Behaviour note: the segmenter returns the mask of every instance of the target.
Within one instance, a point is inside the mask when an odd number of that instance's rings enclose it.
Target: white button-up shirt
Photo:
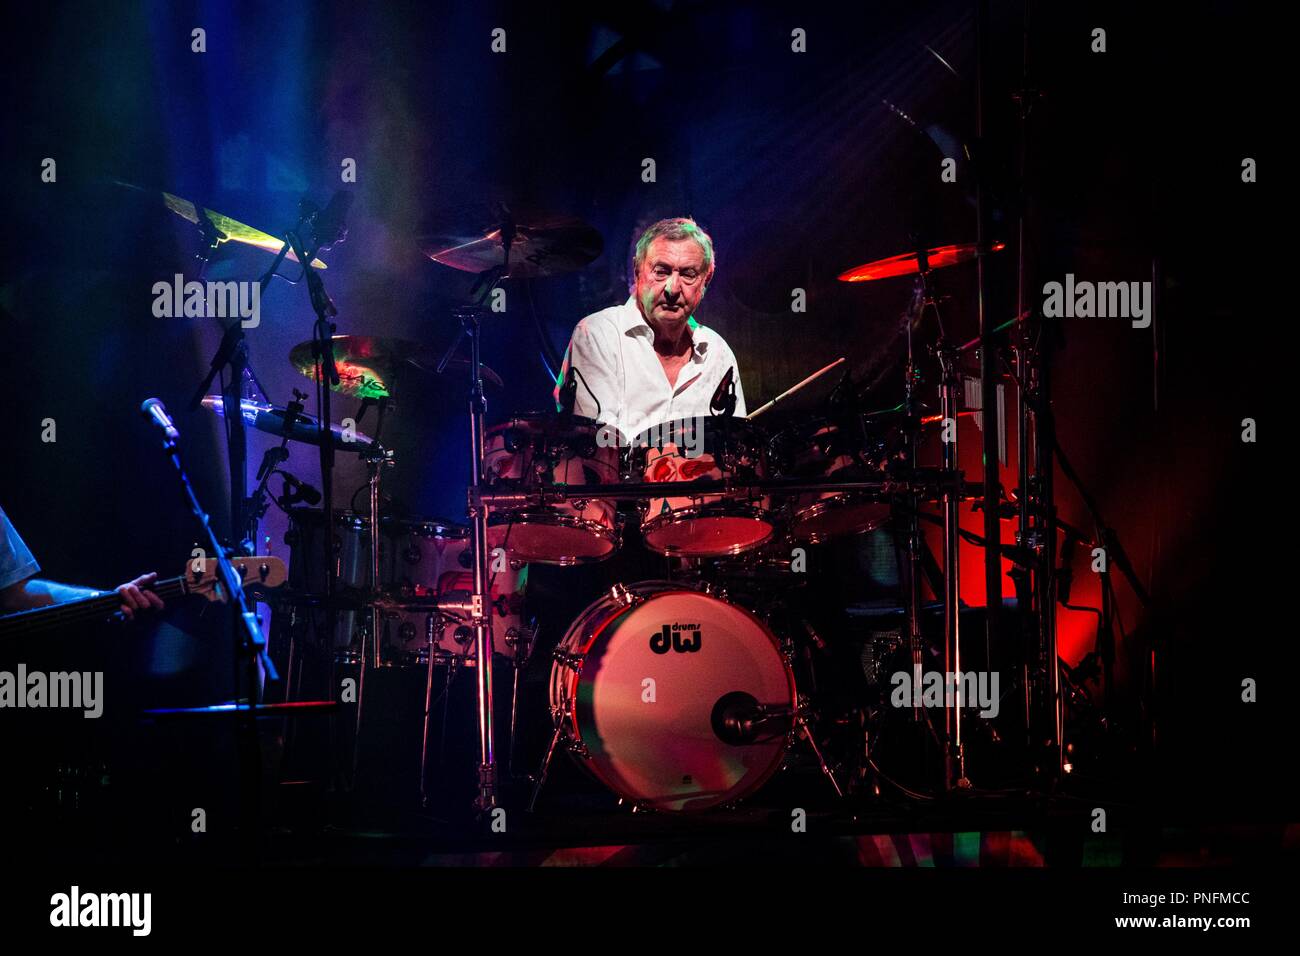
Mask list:
[[[679,419],[711,416],[710,401],[729,368],[735,368],[736,416],[744,416],[747,411],[736,358],[721,335],[691,319],[693,346],[689,361],[679,371],[675,385],[671,385],[653,345],[654,332],[643,316],[632,296],[623,305],[607,308],[582,319],[575,328],[563,361],[561,382],[567,381],[573,366],[578,370],[574,413],[617,427],[627,441],[650,427]],[[553,393],[559,408],[560,384]]]

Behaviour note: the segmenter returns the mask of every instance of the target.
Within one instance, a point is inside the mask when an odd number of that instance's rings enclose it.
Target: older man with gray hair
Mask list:
[[[735,416],[745,416],[746,406],[735,356],[719,334],[695,321],[693,314],[712,280],[715,268],[713,242],[707,233],[691,218],[670,218],[652,224],[635,244],[633,292],[625,303],[588,315],[577,324],[566,352],[555,396],[559,407],[565,383],[577,384],[573,412],[617,427],[624,439],[629,441],[649,427],[671,421],[710,415],[710,404],[729,371],[735,386]]]

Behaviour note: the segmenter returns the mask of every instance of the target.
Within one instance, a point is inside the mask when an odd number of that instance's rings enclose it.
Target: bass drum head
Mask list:
[[[630,607],[607,598],[608,607],[593,615],[590,608],[573,627],[593,636],[589,641],[571,630],[562,646],[587,645],[575,688],[570,677],[569,710],[583,749],[584,763],[609,788],[626,799],[664,811],[700,810],[739,799],[755,791],[779,766],[785,753],[795,699],[795,683],[774,636],[755,616],[736,606],[694,590],[660,590]],[[786,714],[738,740],[725,729],[724,717],[751,714],[756,703]],[[656,589],[635,585],[628,589],[634,594]]]

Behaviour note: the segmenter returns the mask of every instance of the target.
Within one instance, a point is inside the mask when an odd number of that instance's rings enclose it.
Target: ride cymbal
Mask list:
[[[428,258],[452,268],[472,273],[486,272],[503,264],[503,230],[513,227],[508,278],[531,278],[563,274],[583,268],[598,257],[603,249],[603,239],[595,228],[575,217],[531,208],[508,209],[498,205],[481,204],[456,211],[446,218],[451,225],[420,236],[420,248]]]
[[[920,271],[917,254],[913,252],[880,259],[847,270],[838,276],[839,281],[850,282],[860,282],[916,274]],[[942,246],[927,250],[926,255],[929,270],[955,265],[976,257],[977,245],[973,243]],[[1005,248],[1005,242],[994,242],[990,251],[996,252]]]

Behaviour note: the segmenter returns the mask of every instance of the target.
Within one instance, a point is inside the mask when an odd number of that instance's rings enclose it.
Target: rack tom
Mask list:
[[[594,420],[579,417],[538,413],[514,417],[489,429],[485,436],[484,482],[493,491],[589,487],[592,497],[516,507],[492,508],[489,512],[488,542],[490,550],[503,549],[514,560],[566,566],[595,562],[611,557],[620,544],[614,501],[599,497],[600,487],[618,482],[619,453],[615,443],[598,443],[599,427]]]
[[[739,418],[704,417],[672,421],[648,428],[631,441],[631,473],[634,480],[668,484],[705,479],[741,482],[765,478],[768,474],[764,437],[757,427]],[[667,487],[663,495],[649,499],[643,507],[642,536],[647,547],[662,555],[676,557],[716,557],[741,554],[765,544],[775,533],[775,518],[769,496],[742,490],[716,494],[672,495]]]
[[[848,430],[822,418],[787,428],[774,436],[771,448],[776,470],[784,477],[837,479],[844,481],[880,480],[885,451],[882,444],[869,437],[852,435]],[[788,503],[789,533],[794,539],[815,544],[850,535],[872,531],[884,525],[890,517],[890,503],[874,492],[828,490],[794,495]]]

